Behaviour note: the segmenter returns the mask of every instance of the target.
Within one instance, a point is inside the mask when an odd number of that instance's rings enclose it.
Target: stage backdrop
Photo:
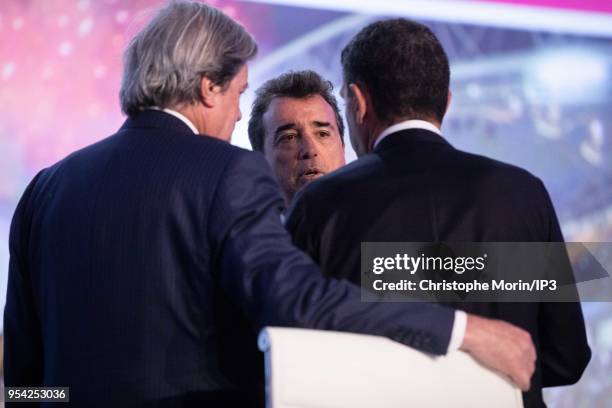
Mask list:
[[[242,102],[243,121],[237,125],[232,143],[250,149],[245,128],[255,88],[265,80],[290,69],[314,69],[340,87],[339,52],[351,37],[367,23],[388,16],[408,16],[428,24],[440,38],[451,60],[453,103],[442,129],[445,135],[456,147],[500,159],[528,169],[543,180],[551,194],[567,241],[612,241],[612,114],[612,3],[605,0],[407,1],[380,0],[351,2],[326,0],[258,2],[210,1],[244,24],[254,34],[260,45],[260,56],[251,64],[250,87]],[[4,304],[8,258],[8,234],[11,217],[21,193],[35,173],[77,149],[113,133],[123,122],[118,103],[122,51],[128,40],[149,17],[160,1],[11,0],[0,3],[0,265],[0,304]],[[612,305],[608,303],[583,303],[593,357],[585,376],[576,386],[553,390],[546,393],[550,407],[609,406],[612,396]],[[355,159],[354,151],[347,148],[347,160]]]

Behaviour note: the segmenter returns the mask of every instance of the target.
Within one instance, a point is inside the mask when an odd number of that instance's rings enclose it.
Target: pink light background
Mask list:
[[[0,164],[0,201],[16,203],[24,187],[35,172],[55,162],[76,150],[115,132],[124,120],[119,108],[118,97],[122,67],[122,53],[129,40],[152,16],[159,5],[166,2],[157,0],[117,1],[34,0],[21,2],[3,2],[0,6],[0,35],[4,39],[0,43],[0,105],[2,109],[0,124],[0,148],[3,158]],[[228,14],[239,19],[238,10],[231,1],[211,1],[207,3],[220,7]]]

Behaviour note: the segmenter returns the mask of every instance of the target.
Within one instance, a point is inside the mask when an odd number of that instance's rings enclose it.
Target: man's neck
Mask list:
[[[184,117],[197,129],[197,133],[202,134],[206,134],[206,130],[203,122],[203,117],[197,104],[188,104],[175,106],[168,108],[178,113]]]

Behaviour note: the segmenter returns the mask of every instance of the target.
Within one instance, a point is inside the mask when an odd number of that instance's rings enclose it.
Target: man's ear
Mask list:
[[[447,112],[448,114],[448,110],[450,106],[452,98],[452,93],[449,88],[448,93],[447,102],[445,110],[445,116]]]
[[[216,84],[207,77],[206,76],[202,76],[200,87],[201,100],[204,105],[209,108],[216,106],[218,96],[222,93],[222,88]]]
[[[355,103],[355,108],[356,122],[361,125],[364,121],[367,111],[368,107],[366,93],[365,95],[365,90],[355,83],[351,83],[349,86],[350,91],[354,99]]]

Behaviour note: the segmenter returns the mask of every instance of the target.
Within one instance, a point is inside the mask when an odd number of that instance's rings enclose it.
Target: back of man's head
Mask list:
[[[344,131],[344,124],[338,106],[336,99],[333,94],[333,86],[331,82],[323,79],[320,75],[313,71],[309,70],[303,70],[301,71],[291,71],[283,74],[264,83],[256,92],[256,97],[253,103],[249,122],[248,131],[249,137],[253,150],[258,151],[263,151],[265,143],[265,131],[263,121],[263,117],[274,98],[283,97],[288,97],[301,99],[310,97],[316,95],[320,95],[332,108],[336,118],[338,130],[342,138]]]
[[[242,66],[257,53],[257,44],[251,35],[246,32],[242,26],[219,10],[215,8],[199,2],[178,0],[171,2],[158,13],[130,42],[124,54],[124,68],[120,96],[121,110],[128,116],[134,115],[144,109],[152,107],[165,108],[200,102],[200,89],[202,77],[206,76],[215,84],[226,87]]]
[[[401,18],[375,22],[362,29],[343,50],[341,56],[345,84],[355,83],[365,88],[370,95],[375,112],[382,125],[389,125],[401,119],[412,119],[435,120],[441,123],[447,107],[450,75],[448,59],[439,41],[428,27],[413,21]]]

